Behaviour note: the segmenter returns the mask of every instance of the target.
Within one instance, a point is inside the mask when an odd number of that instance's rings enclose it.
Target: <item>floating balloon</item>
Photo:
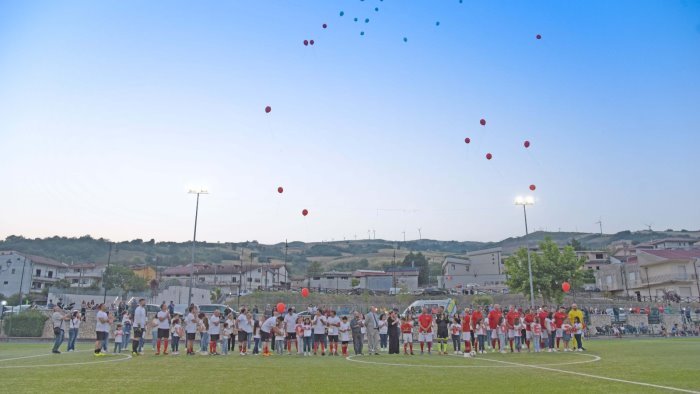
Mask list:
[[[309,44],[313,46],[314,44],[314,40],[311,40],[310,39]]]
[[[284,313],[286,307],[285,304],[280,302],[280,303],[277,304],[276,308],[278,313]]]
[[[323,23],[322,26],[323,29],[326,29],[327,28],[327,24],[325,23]]]
[[[342,16],[340,17],[344,16],[344,11],[340,11],[339,16]]]
[[[361,36],[364,36],[365,34],[364,30],[363,32],[362,30],[360,33]]]
[[[358,20],[358,19],[356,16],[353,20],[355,21],[353,22],[357,22]]]
[[[487,160],[491,160],[493,156],[492,155],[491,153],[487,153],[486,156],[486,158]]]
[[[440,26],[440,22],[438,21],[436,21],[435,24],[436,26]]]
[[[481,124],[479,125],[485,126],[486,122],[486,120],[484,119],[480,119],[479,123]]]
[[[370,19],[369,21],[369,18],[365,18],[364,22],[367,23],[369,23]]]
[[[523,144],[525,148],[529,148],[530,146],[530,141],[527,140],[523,142],[525,143]]]
[[[540,34],[537,34],[536,37],[536,39],[540,40],[542,37]]]
[[[307,209],[303,209],[302,212],[302,214],[303,216],[307,216],[309,212],[308,211]]]
[[[301,296],[305,298],[309,296],[309,289],[307,288],[303,288],[301,291]]]
[[[281,193],[279,194],[283,193],[284,190],[282,186],[279,186],[277,189],[278,193]]]
[[[380,11],[379,10],[378,6],[377,8],[376,6],[374,10],[376,11],[374,12],[376,12]]]
[[[570,284],[566,281],[562,283],[562,290],[566,293],[568,293],[570,290]]]
[[[531,191],[535,191],[536,189],[536,185],[532,184],[529,186],[529,188]]]
[[[408,41],[407,37],[403,37],[403,42],[407,42]]]
[[[469,137],[468,137],[464,139],[464,142],[467,144],[469,144],[471,141]]]
[[[270,106],[266,106],[265,108],[265,112],[268,113],[272,112],[271,111],[271,107]]]
[[[304,40],[303,43],[305,46],[308,46],[309,42],[308,40]]]

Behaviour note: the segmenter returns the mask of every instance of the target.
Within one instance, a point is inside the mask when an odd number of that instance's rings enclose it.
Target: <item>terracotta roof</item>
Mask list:
[[[645,250],[641,253],[646,253],[658,257],[671,260],[688,260],[698,258],[700,258],[700,250],[696,249],[685,250],[679,249],[674,250]]]
[[[19,253],[19,254],[24,256],[28,259],[32,261],[33,263],[38,264],[58,267],[63,268],[69,267],[68,266],[68,265],[49,258],[33,255]]]

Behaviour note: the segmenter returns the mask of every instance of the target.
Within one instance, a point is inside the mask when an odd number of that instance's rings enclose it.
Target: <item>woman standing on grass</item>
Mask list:
[[[396,312],[392,310],[389,315],[388,319],[386,321],[387,325],[388,337],[388,342],[389,354],[400,354],[399,348],[400,322],[397,317]]]
[[[380,348],[382,351],[386,351],[388,343],[388,328],[387,315],[384,313],[382,313],[379,318],[379,322],[378,326],[380,339]]]
[[[75,351],[75,343],[79,332],[79,328],[81,323],[81,314],[77,311],[73,311],[72,314],[71,319],[69,323],[69,338],[67,346],[67,352],[71,352]]]
[[[94,352],[96,356],[103,356],[102,350],[103,344],[107,337],[107,335],[110,329],[110,324],[112,323],[112,319],[108,316],[106,312],[106,308],[105,304],[100,304],[98,307],[98,311],[96,314],[96,337],[95,348]]]

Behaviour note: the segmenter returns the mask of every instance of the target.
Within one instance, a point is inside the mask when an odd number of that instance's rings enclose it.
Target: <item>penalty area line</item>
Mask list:
[[[581,372],[570,371],[547,367],[534,365],[530,365],[512,362],[498,360],[485,358],[481,359],[494,362],[538,369],[554,372],[562,373],[610,381],[629,384],[675,391],[696,394],[700,394],[700,392],[692,390],[660,385],[649,383],[626,380],[622,379],[590,374]]]

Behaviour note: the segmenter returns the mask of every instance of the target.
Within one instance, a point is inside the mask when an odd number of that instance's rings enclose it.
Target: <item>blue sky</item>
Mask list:
[[[522,212],[512,204],[514,196],[532,194],[538,202],[528,211],[531,229],[597,231],[600,217],[606,233],[646,227],[698,229],[700,184],[697,173],[700,120],[700,1],[402,1],[394,0],[338,1],[7,1],[0,2],[0,145],[3,151],[0,236],[90,235],[115,239],[187,240],[191,235],[195,198],[185,192],[192,186],[206,187],[212,193],[201,198],[198,238],[206,241],[364,239],[371,228],[383,239],[417,238],[420,227],[424,238],[449,240],[498,240],[523,233]],[[316,45],[304,47],[303,39],[313,39]]]

